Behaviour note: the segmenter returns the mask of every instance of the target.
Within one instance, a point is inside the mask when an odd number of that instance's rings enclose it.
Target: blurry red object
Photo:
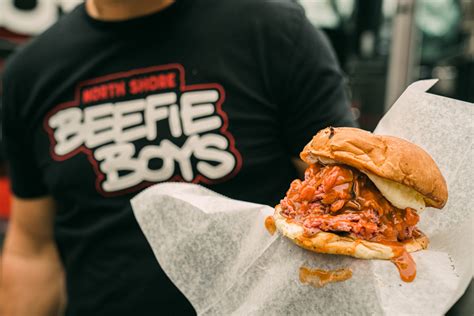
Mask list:
[[[11,197],[10,187],[8,178],[4,177],[0,177],[0,218],[8,218],[10,213],[10,209]]]

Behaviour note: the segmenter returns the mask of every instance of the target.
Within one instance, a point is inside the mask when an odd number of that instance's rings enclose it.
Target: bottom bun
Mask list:
[[[278,231],[301,247],[314,252],[352,256],[357,258],[366,259],[390,259],[396,256],[392,247],[381,243],[368,241],[349,237],[343,237],[334,233],[324,232],[320,232],[311,237],[304,237],[304,228],[299,224],[293,222],[280,214],[281,208],[278,204],[275,209],[274,218],[275,224]],[[429,240],[423,233],[418,238],[402,243],[408,252],[413,252],[427,248]]]

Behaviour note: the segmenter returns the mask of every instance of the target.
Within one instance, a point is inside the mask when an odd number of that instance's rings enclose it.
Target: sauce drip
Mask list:
[[[299,278],[301,283],[310,285],[316,287],[320,288],[329,283],[335,282],[339,282],[347,280],[352,277],[352,270],[348,268],[333,270],[313,269],[306,267],[300,267],[299,272]]]
[[[276,228],[273,216],[268,216],[265,220],[265,227],[270,234],[271,235],[275,234]]]
[[[398,270],[402,281],[407,282],[411,282],[415,279],[416,275],[416,264],[409,252],[406,249],[402,243],[398,242],[383,241],[379,242],[391,248],[394,255],[390,260],[393,264],[394,263]]]
[[[416,275],[416,264],[415,262],[409,253],[403,246],[399,247],[392,247],[392,250],[394,250],[395,256],[391,260],[396,266],[399,271],[400,277],[404,282],[411,282],[415,279]]]

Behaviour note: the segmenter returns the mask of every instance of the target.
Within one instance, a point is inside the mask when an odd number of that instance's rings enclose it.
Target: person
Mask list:
[[[301,6],[292,1],[230,0],[88,0],[22,49],[8,62],[3,79],[3,131],[14,195],[12,215],[4,247],[2,291],[6,302],[5,315],[52,315],[60,310],[63,284],[67,292],[66,315],[123,315],[194,314],[193,308],[161,269],[136,221],[129,200],[142,189],[158,182],[179,181],[198,183],[232,198],[275,205],[297,175],[297,162],[294,158],[317,131],[327,126],[351,126],[355,125],[345,94],[344,79],[326,38],[309,23]]]

